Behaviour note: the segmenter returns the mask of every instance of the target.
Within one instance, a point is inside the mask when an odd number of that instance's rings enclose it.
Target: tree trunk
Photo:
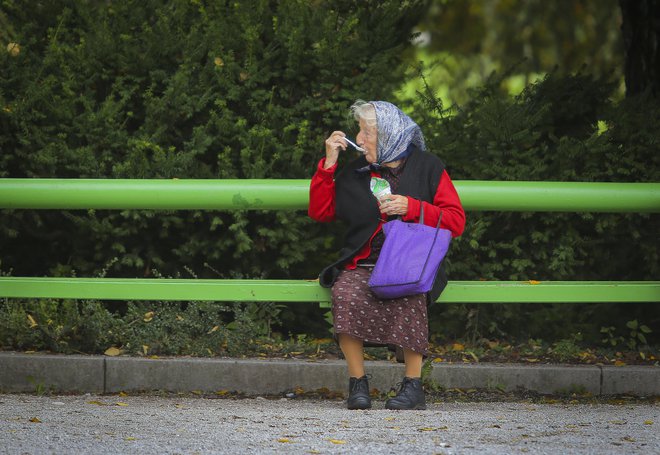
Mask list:
[[[660,97],[660,0],[619,0],[622,13],[622,30],[625,58],[625,74],[626,94],[627,98],[648,90],[655,97]]]

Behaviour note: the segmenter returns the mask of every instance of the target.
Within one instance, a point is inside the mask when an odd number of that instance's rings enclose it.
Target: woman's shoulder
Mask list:
[[[427,150],[422,150],[416,149],[412,156],[415,156],[416,159],[425,166],[434,167],[438,167],[444,169],[445,165],[441,158]]]

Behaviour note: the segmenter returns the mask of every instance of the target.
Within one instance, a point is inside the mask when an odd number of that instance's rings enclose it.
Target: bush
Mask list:
[[[355,98],[388,98],[401,79],[403,51],[408,47],[411,30],[427,7],[426,1],[396,2],[335,1],[331,2],[212,2],[147,0],[143,2],[45,2],[25,7],[19,2],[4,2],[3,9],[12,28],[0,36],[20,44],[20,53],[0,52],[0,177],[115,178],[309,178],[322,154],[323,139],[338,125],[347,126],[346,109]],[[3,211],[0,237],[4,266],[21,275],[96,275],[101,265],[117,257],[108,273],[112,276],[152,276],[154,267],[167,276],[189,276],[187,269],[206,277],[258,277],[313,276],[333,248],[319,239],[323,230],[301,213],[188,211],[184,212],[116,211]]]
[[[660,108],[656,100],[646,97],[614,101],[614,85],[605,78],[594,78],[584,74],[564,75],[552,73],[514,98],[502,93],[496,78],[475,92],[467,105],[453,108],[453,116],[429,90],[412,109],[418,114],[430,148],[446,160],[452,179],[501,180],[633,182],[660,182],[660,157],[657,153],[657,132],[660,127]],[[660,247],[657,242],[658,216],[654,214],[469,212],[465,234],[454,243],[448,264],[451,280],[656,280],[660,271]],[[597,342],[599,327],[613,323],[619,326],[631,319],[657,324],[660,317],[656,304],[556,304],[552,305],[508,304],[473,304],[434,308],[432,332],[475,337],[507,334],[521,338],[536,337],[560,339],[581,331],[587,341]]]

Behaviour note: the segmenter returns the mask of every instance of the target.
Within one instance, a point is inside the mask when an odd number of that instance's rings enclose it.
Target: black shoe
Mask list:
[[[347,408],[351,410],[362,409],[367,409],[371,408],[371,401],[369,393],[368,377],[366,375],[359,378],[350,377],[349,382],[349,396],[347,402]]]
[[[400,389],[395,397],[387,400],[385,404],[385,409],[396,410],[422,410],[426,409],[425,398],[425,394],[423,388],[422,383],[420,378],[414,378],[404,377],[403,381],[400,385]]]

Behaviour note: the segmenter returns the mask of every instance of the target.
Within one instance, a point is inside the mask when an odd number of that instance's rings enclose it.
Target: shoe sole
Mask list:
[[[385,408],[385,409],[390,410],[425,410],[427,409],[425,405],[418,405],[412,408],[408,408],[390,407],[386,405]]]
[[[370,403],[368,406],[357,406],[347,407],[348,410],[364,410],[371,409],[372,407]]]

